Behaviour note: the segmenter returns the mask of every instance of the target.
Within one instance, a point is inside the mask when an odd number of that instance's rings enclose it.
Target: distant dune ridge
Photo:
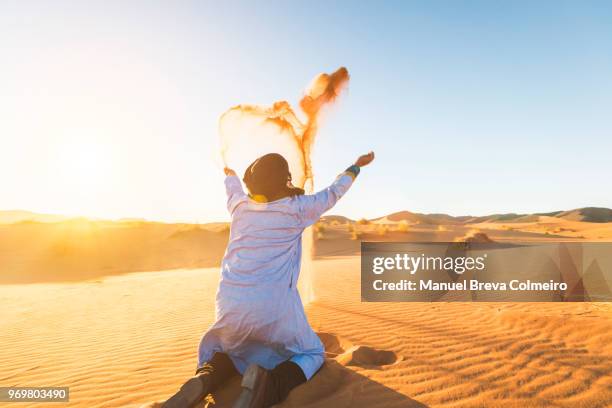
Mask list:
[[[545,213],[522,214],[512,213],[496,214],[481,216],[453,216],[441,213],[426,214],[403,211],[392,213],[385,216],[371,219],[371,221],[387,220],[393,222],[404,220],[426,224],[449,224],[456,223],[461,224],[487,222],[528,222],[536,220],[541,216],[552,217],[574,221],[601,223],[612,222],[612,209],[601,207],[585,207],[566,211],[556,211]],[[71,217],[60,215],[44,214],[21,210],[0,210],[0,224],[6,224],[26,221],[45,222],[59,222],[81,217]],[[347,217],[339,215],[326,215],[321,219],[345,223],[354,221]],[[147,222],[141,218],[123,218],[116,222]]]
[[[450,224],[455,223],[460,224],[490,222],[526,222],[537,221],[540,216],[552,217],[574,221],[601,223],[612,222],[612,209],[599,207],[586,207],[567,211],[557,211],[546,213],[522,214],[510,213],[481,216],[453,216],[445,214],[428,214],[414,213],[407,211],[402,211],[390,214],[386,216],[373,219],[373,221],[386,220],[397,222],[398,221],[404,220],[426,224]]]
[[[112,221],[41,214],[25,211],[0,211],[0,283],[20,283],[77,281],[130,272],[185,268],[218,267],[225,250],[229,231],[229,223],[189,224],[174,224],[131,219]],[[354,220],[338,215],[325,216],[315,225],[316,239],[314,250],[316,257],[359,254],[360,241],[415,241],[419,242],[489,241],[574,240],[599,241],[612,241],[612,209],[589,207],[575,210],[536,214],[506,214],[476,217],[455,217],[444,214],[421,214],[404,211],[369,220]]]

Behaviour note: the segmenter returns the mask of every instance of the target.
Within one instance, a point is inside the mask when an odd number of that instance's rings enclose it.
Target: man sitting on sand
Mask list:
[[[327,188],[313,195],[304,195],[304,190],[292,186],[288,163],[281,155],[273,153],[262,156],[247,168],[243,180],[249,191],[248,195],[244,193],[239,179],[233,170],[226,168],[227,207],[232,217],[229,241],[222,263],[221,279],[216,299],[216,321],[200,340],[197,375],[190,379],[164,404],[163,408],[187,408],[195,406],[207,395],[213,392],[233,376],[242,373],[242,391],[234,405],[235,408],[269,407],[284,400],[292,389],[308,380],[319,370],[324,360],[324,346],[309,325],[296,286],[300,270],[302,230],[314,223],[346,193],[362,167],[374,160],[374,153],[361,156]]]

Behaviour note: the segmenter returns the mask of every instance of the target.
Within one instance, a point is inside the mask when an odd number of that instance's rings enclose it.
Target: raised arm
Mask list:
[[[225,182],[226,191],[227,197],[227,208],[231,215],[239,203],[243,202],[246,197],[246,195],[243,190],[240,180],[234,171],[228,168],[225,168],[224,171],[226,175]]]
[[[359,173],[361,167],[368,165],[374,158],[374,152],[360,156],[353,165],[348,168],[341,174],[337,178],[330,186],[312,195],[304,195],[298,197],[300,207],[300,211],[304,226],[308,226],[313,224],[319,219],[321,215],[334,206],[339,199],[346,193]]]

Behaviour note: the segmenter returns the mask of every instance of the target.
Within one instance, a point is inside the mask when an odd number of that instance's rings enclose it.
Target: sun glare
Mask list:
[[[102,201],[113,184],[115,171],[113,152],[109,145],[97,138],[82,138],[68,140],[58,146],[55,156],[53,184],[58,187],[58,193],[62,194],[67,206],[72,205],[81,207],[73,210],[79,214],[88,209],[95,211],[96,203]]]

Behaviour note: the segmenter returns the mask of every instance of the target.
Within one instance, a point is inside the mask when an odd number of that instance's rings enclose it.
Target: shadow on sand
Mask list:
[[[319,372],[307,383],[293,390],[287,400],[276,407],[283,408],[329,407],[338,408],[361,407],[391,407],[414,408],[427,406],[350,369],[334,359],[328,358]],[[233,402],[240,390],[240,377],[236,377],[215,396],[215,403],[211,408],[222,408],[231,407]]]
[[[352,367],[358,367],[365,370],[383,370],[388,366],[398,363],[402,358],[397,356],[393,351],[376,349],[368,346],[360,345],[353,345],[350,341],[330,333],[318,333],[326,351],[326,360],[321,369],[306,383],[293,390],[285,401],[276,407],[281,408],[304,408],[331,407],[335,408],[366,407],[416,408],[427,407],[426,405],[394,390],[355,371]],[[214,395],[215,404],[210,404],[209,408],[224,408],[231,407],[233,402],[240,392],[241,376],[236,376]],[[154,403],[144,407],[151,408],[161,408],[162,403]],[[205,407],[204,403],[197,408]]]
[[[355,345],[343,338],[330,333],[319,332],[318,335],[325,346],[326,354],[326,361],[320,370],[311,380],[292,391],[287,400],[277,406],[282,408],[323,407],[343,408],[354,407],[426,407],[426,405],[410,398],[355,371],[350,367],[358,367],[369,370],[381,370],[402,360],[394,352],[387,350],[380,350],[362,345]],[[230,407],[240,390],[240,378],[236,377],[215,396],[216,403],[213,408]]]

